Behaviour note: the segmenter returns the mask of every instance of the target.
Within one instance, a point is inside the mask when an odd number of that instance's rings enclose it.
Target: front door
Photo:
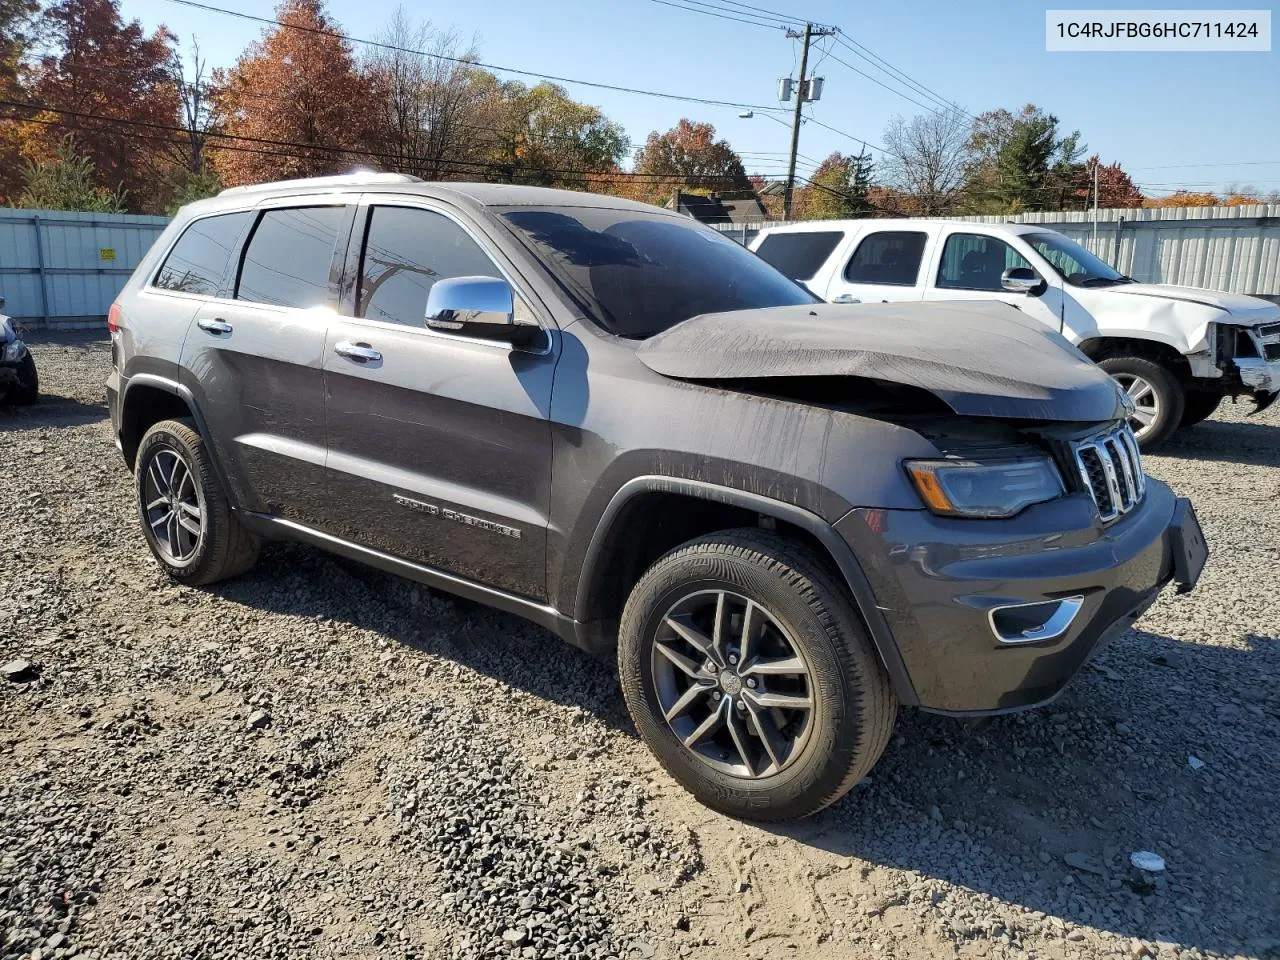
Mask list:
[[[269,208],[255,214],[243,255],[238,257],[223,296],[203,303],[186,337],[182,358],[183,376],[209,426],[236,501],[251,510],[314,525],[323,514],[325,495],[325,420],[322,364],[327,327],[337,295],[330,278],[341,238],[344,253],[352,208],[333,202],[324,205]]]
[[[1005,291],[1002,286],[1002,277],[1005,270],[1013,267],[1035,268],[1021,253],[1004,240],[994,236],[956,231],[945,237],[925,293],[925,300],[998,300],[1009,304],[1056,331],[1061,330],[1062,304],[1062,290],[1056,276],[1044,277],[1045,270],[1036,270],[1045,282],[1043,291],[1034,295]]]
[[[461,276],[510,277],[478,234],[452,215],[425,205],[381,201],[361,211],[353,238],[352,266],[359,278],[347,314],[333,324],[324,358],[331,510],[326,527],[356,543],[528,597],[545,597],[546,531],[550,494],[550,399],[555,358],[549,336],[533,351],[516,350],[505,344],[465,339],[425,328],[426,296],[436,280]],[[530,310],[517,288],[517,311]]]

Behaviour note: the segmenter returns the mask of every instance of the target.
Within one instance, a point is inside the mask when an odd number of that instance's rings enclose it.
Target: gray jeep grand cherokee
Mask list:
[[[1191,506],[1145,475],[1117,387],[1061,337],[1000,303],[827,306],[733,242],[681,215],[609,197],[507,185],[422,183],[399,175],[359,175],[227,190],[184,209],[155,245],[111,310],[110,412],[122,454],[134,473],[142,530],[160,565],[179,582],[205,585],[250,569],[262,538],[296,539],[524,616],[588,651],[617,651],[622,689],[638,732],[675,778],[714,809],[765,820],[802,816],[833,802],[869,771],[886,745],[899,704],[962,716],[1016,710],[1053,699],[1097,646],[1132,622],[1172,579],[1190,589],[1207,555]]]

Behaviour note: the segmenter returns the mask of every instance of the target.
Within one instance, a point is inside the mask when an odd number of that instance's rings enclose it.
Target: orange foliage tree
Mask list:
[[[1099,154],[1095,154],[1085,162],[1082,176],[1083,186],[1078,186],[1075,192],[1077,196],[1082,198],[1087,206],[1091,206],[1093,199],[1092,195],[1094,171],[1097,167],[1098,205],[1105,208],[1126,208],[1143,206],[1144,197],[1135,183],[1119,163],[1101,164]]]
[[[637,174],[644,174],[649,181],[643,192],[652,200],[677,189],[725,192],[751,190],[751,185],[741,159],[724,138],[716,141],[714,125],[681,119],[676,126],[664,133],[651,132],[644,145],[635,156],[634,169]]]
[[[26,31],[30,17],[39,9],[35,0],[0,0],[0,101],[11,103],[25,103],[27,98],[19,77],[19,66],[26,49],[27,38]],[[19,134],[19,124],[12,119],[21,115],[20,107],[0,106],[0,203],[10,203],[22,190],[21,138]]]
[[[1222,202],[1216,194],[1205,192],[1193,192],[1178,190],[1172,194],[1164,197],[1144,199],[1142,206],[1150,208],[1205,207],[1218,205]]]
[[[284,0],[275,12],[280,25],[249,47],[230,70],[216,76],[215,109],[219,127],[230,138],[218,141],[214,163],[225,186],[342,172],[359,163],[363,144],[368,142],[372,96],[369,83],[357,72],[349,43],[338,35],[339,29],[327,14],[322,0]]]
[[[99,185],[111,190],[123,188],[131,210],[152,210],[159,203],[157,170],[163,147],[175,135],[163,129],[177,126],[178,91],[172,77],[175,37],[163,25],[148,37],[138,21],[122,21],[117,0],[59,0],[41,13],[36,27],[50,50],[32,65],[26,86],[29,99],[43,107],[22,125],[23,153],[34,162],[55,160],[60,142],[68,135],[74,136],[78,151],[92,161]]]

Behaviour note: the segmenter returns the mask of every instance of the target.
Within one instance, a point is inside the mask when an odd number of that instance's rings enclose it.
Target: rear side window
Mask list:
[[[246,249],[236,294],[237,299],[296,308],[308,308],[325,305],[329,300],[329,280],[335,246],[346,209],[339,206],[318,207],[267,210],[263,213]]]
[[[1014,267],[1031,267],[1030,263],[1007,243],[992,236],[958,233],[954,233],[947,238],[938,272],[937,287],[942,288],[1002,292],[1002,275],[1005,270]]]
[[[918,232],[884,231],[869,234],[860,242],[845,271],[845,280],[854,283],[913,286],[917,283],[922,256],[928,234]]]
[[[203,218],[189,225],[164,261],[152,284],[154,288],[210,296],[217,295],[236,241],[254,214],[247,211]]]
[[[372,208],[362,257],[357,317],[423,327],[429,291],[437,280],[466,276],[502,276],[488,256],[458,224],[439,213],[406,207],[382,206]]]
[[[798,232],[776,233],[766,236],[755,253],[784,275],[794,280],[801,281],[812,279],[844,236],[841,231],[819,232]]]

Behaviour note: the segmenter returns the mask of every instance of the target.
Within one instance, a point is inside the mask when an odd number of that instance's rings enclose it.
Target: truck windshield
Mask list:
[[[818,299],[740,245],[689,218],[618,208],[561,207],[557,208],[506,208],[495,211],[557,276],[596,313],[606,330],[624,338],[645,339],[696,315],[779,306],[818,303]]]
[[[1120,273],[1076,242],[1056,233],[1032,233],[1023,235],[1023,239],[1028,243],[1069,283],[1076,286],[1105,286],[1135,281]]]

